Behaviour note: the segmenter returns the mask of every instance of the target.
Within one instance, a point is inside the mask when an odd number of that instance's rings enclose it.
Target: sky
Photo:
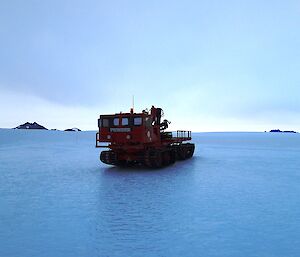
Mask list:
[[[300,1],[256,0],[210,0],[205,1],[197,0],[173,1],[155,0],[150,1],[52,0],[36,1],[1,0],[0,8],[0,127],[6,128],[15,127],[27,121],[40,123],[48,128],[62,129],[76,127],[86,130],[96,130],[98,115],[129,111],[134,94],[136,113],[153,105],[163,108],[166,118],[171,121],[170,130],[183,129],[197,131],[263,131],[273,129],[300,130]]]

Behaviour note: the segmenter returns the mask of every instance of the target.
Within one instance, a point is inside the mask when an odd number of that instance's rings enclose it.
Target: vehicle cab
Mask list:
[[[141,113],[134,113],[132,109],[131,109],[130,113],[117,113],[113,115],[100,115],[100,118],[98,120],[98,125],[99,131],[97,134],[97,142],[105,142],[110,143],[113,145],[127,145],[144,144],[158,142],[160,139],[160,128],[157,121],[152,109],[150,113],[148,111],[144,111]]]

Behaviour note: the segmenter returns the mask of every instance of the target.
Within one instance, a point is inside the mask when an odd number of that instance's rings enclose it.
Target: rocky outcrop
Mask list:
[[[67,129],[64,131],[73,132],[81,131],[81,130],[77,128],[73,128],[71,129]]]
[[[43,126],[35,122],[33,123],[32,123],[27,122],[23,124],[16,127],[15,129],[39,129],[46,130],[48,129]]]
[[[295,131],[282,131],[278,129],[273,129],[275,130],[270,130],[271,133],[298,133]]]

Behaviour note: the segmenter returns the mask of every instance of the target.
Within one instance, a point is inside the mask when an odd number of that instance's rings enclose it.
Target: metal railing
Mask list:
[[[99,144],[101,143],[100,140],[100,135],[98,131],[96,134],[96,147],[99,148],[106,148],[107,147],[107,143],[103,145]]]
[[[177,130],[176,137],[179,138],[191,138],[191,131],[179,130]]]

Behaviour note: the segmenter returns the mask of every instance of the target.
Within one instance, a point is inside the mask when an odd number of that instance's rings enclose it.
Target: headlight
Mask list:
[[[111,139],[111,135],[107,135],[107,139]]]
[[[130,135],[127,135],[126,138],[127,139],[129,140],[131,137]]]

